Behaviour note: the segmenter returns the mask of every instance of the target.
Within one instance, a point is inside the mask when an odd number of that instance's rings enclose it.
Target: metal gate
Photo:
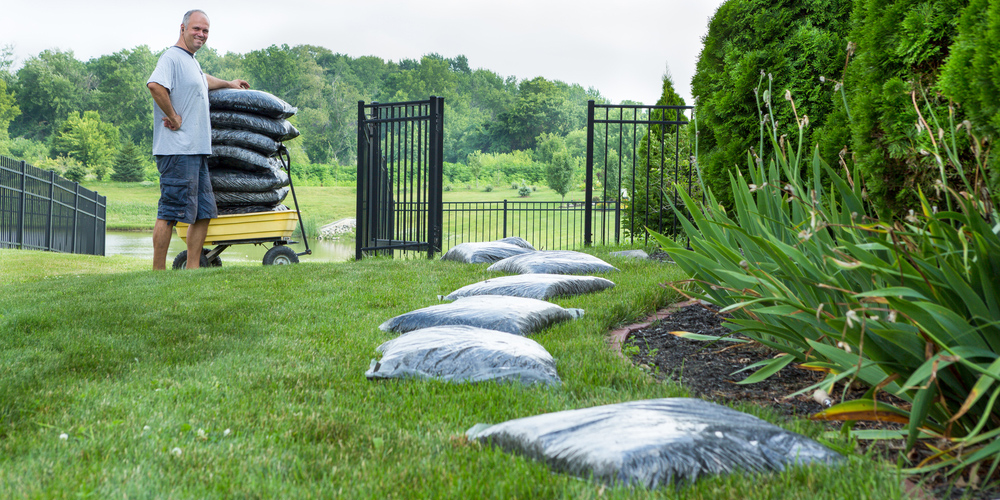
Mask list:
[[[443,98],[431,96],[429,100],[395,103],[358,103],[358,159],[356,225],[356,261],[371,255],[393,256],[398,252],[426,252],[428,259],[441,250],[443,143]]]
[[[649,237],[646,228],[669,235],[675,235],[681,230],[671,205],[684,209],[678,190],[683,189],[694,198],[701,197],[702,192],[692,157],[691,142],[682,129],[688,122],[684,114],[692,106],[618,105],[597,104],[591,99],[588,109],[584,241],[585,245],[635,243],[638,239],[647,244]]]

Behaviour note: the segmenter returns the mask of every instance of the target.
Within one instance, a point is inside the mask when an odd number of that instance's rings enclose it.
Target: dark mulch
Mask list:
[[[691,305],[680,309],[666,318],[628,334],[621,350],[636,364],[649,368],[655,377],[661,380],[669,379],[680,383],[697,397],[722,403],[745,402],[767,407],[789,417],[806,418],[822,410],[823,406],[807,394],[789,398],[787,396],[821,380],[823,373],[800,368],[793,363],[769,378],[761,382],[743,385],[737,383],[752,374],[755,369],[734,373],[759,361],[775,357],[778,353],[758,343],[708,342],[688,340],[669,333],[679,331],[718,336],[731,335],[730,331],[721,325],[724,318],[707,305]],[[948,489],[942,478],[929,477],[924,488],[915,498],[960,498],[963,492],[961,488]],[[893,465],[904,451],[901,442],[884,441],[872,444],[863,442],[862,446],[874,446],[876,454]],[[990,491],[967,491],[969,498],[1000,498],[1000,490],[994,489]],[[855,428],[889,428],[899,424],[887,424],[859,422]],[[860,398],[866,391],[861,387],[847,391],[845,400]],[[880,397],[897,404],[903,403],[883,393]],[[840,423],[828,423],[829,429],[839,429]],[[843,389],[839,386],[832,397],[840,397]],[[927,450],[917,450],[916,455],[923,455]]]

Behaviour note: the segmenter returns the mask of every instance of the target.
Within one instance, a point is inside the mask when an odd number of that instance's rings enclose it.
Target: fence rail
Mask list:
[[[545,202],[504,200],[487,202],[443,202],[442,252],[462,242],[492,241],[503,238],[517,236],[525,239],[538,249],[555,250],[568,250],[584,248],[585,213],[586,208],[583,202],[569,201],[564,202],[552,201]],[[598,224],[607,223],[616,224],[619,219],[613,215],[621,213],[618,202],[596,203],[592,210],[598,214],[612,214],[608,217],[598,217]],[[615,227],[607,228],[607,233],[616,233]],[[605,234],[603,226],[600,233]]]
[[[29,249],[95,255],[105,255],[106,197],[59,176],[52,171],[43,170],[18,160],[0,156],[0,248]]]

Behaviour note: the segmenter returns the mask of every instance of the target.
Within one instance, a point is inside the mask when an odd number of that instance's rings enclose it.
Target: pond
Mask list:
[[[119,255],[132,256],[152,261],[152,232],[145,232],[106,231],[105,252],[106,256]],[[309,247],[312,251],[311,255],[299,256],[300,262],[342,262],[354,258],[355,244],[352,237],[336,240],[324,240],[308,239]],[[260,263],[266,251],[271,248],[272,244],[262,245],[243,244],[230,246],[220,256],[224,265],[228,262],[253,262]],[[174,233],[168,252],[167,262],[168,268],[177,254],[187,249],[184,242]],[[305,245],[301,242],[288,246],[298,253],[305,252]]]

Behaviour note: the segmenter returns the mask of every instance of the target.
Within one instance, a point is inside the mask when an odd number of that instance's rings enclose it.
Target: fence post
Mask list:
[[[358,101],[357,144],[358,152],[357,156],[356,203],[356,229],[355,260],[359,261],[363,259],[362,249],[366,239],[367,229],[367,222],[364,210],[366,199],[365,195],[367,186],[367,148],[365,144],[365,135],[366,123],[364,107],[364,101]]]
[[[26,179],[27,175],[26,170],[26,161],[20,161],[21,173],[21,178],[20,193],[21,197],[20,202],[20,215],[17,228],[17,234],[16,241],[19,249],[24,249],[24,228],[26,212],[26,200],[27,196],[26,189]]]
[[[73,229],[70,243],[71,253],[77,253],[77,239],[79,220],[79,212],[80,186],[79,182],[74,182],[74,218]]]
[[[503,223],[502,238],[507,238],[507,229],[508,215],[507,217],[508,204],[507,199],[503,199],[503,218],[502,216]]]
[[[594,153],[593,146],[594,132],[595,100],[589,100],[587,114],[587,141],[586,164],[585,203],[584,238],[584,247],[590,247],[593,242],[593,236],[592,231],[593,227],[593,160]]]
[[[52,251],[52,237],[54,213],[54,188],[55,172],[50,169],[49,184],[49,192],[48,196],[49,200],[48,221],[46,228],[45,246],[46,251]]]

